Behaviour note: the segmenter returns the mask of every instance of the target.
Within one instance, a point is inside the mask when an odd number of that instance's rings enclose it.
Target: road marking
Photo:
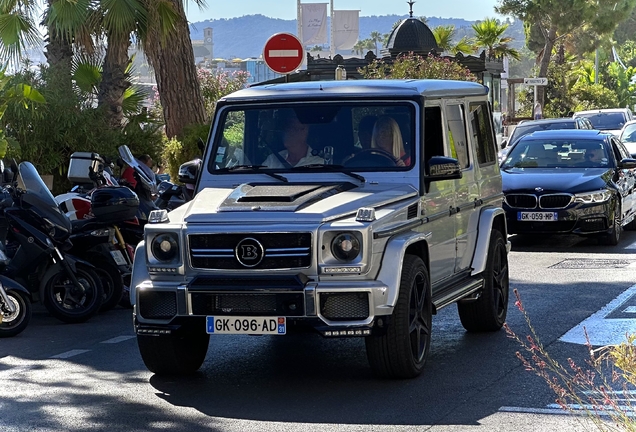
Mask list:
[[[499,412],[527,413],[534,414],[568,415],[585,416],[589,416],[592,412],[594,416],[607,417],[614,415],[623,414],[629,417],[635,417],[636,413],[632,413],[633,407],[629,406],[630,405],[621,406],[622,411],[621,413],[607,409],[602,411],[593,409],[595,408],[591,405],[568,404],[569,410],[564,410],[559,404],[549,404],[547,408],[535,408],[519,407],[503,406],[499,408]]]
[[[583,321],[559,338],[560,341],[578,344],[587,344],[584,328],[588,335],[592,346],[601,346],[619,344],[626,341],[626,335],[636,333],[636,319],[632,318],[606,318],[613,312],[618,309],[633,297],[636,296],[636,284],[625,291],[601,309]]]
[[[132,335],[134,336],[120,336],[113,338],[109,339],[105,341],[100,342],[100,343],[107,344],[112,344],[121,342],[135,338],[136,336]]]
[[[53,356],[49,358],[52,359],[65,359],[78,355],[91,351],[89,350],[85,350],[75,349],[77,350],[72,350]]]

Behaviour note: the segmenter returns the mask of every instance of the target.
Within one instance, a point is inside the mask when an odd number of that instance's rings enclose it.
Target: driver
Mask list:
[[[285,150],[279,151],[278,156],[274,154],[270,154],[262,164],[270,168],[281,168],[317,164],[324,164],[324,159],[318,156],[313,155],[311,147],[307,144],[307,140],[309,129],[309,125],[302,123],[292,111],[279,120],[281,121],[283,133],[283,142]]]
[[[396,165],[403,167],[411,164],[410,156],[405,151],[399,126],[395,120],[388,116],[380,116],[376,122],[373,129],[373,134],[371,143],[371,147],[382,150],[392,155],[396,160]]]

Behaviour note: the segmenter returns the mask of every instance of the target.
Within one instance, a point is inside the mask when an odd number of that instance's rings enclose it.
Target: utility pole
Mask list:
[[[330,0],[330,18],[331,16],[330,23],[330,55],[332,59],[335,55],[336,51],[335,44],[335,37],[334,16],[334,10],[333,8],[334,0]]]

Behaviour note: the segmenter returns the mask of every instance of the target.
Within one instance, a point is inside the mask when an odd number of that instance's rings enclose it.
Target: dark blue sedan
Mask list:
[[[619,241],[622,229],[636,229],[636,163],[622,143],[611,134],[592,130],[557,130],[536,132],[525,136],[515,143],[501,164],[504,201],[509,234],[574,234],[599,237],[606,244],[616,245]]]

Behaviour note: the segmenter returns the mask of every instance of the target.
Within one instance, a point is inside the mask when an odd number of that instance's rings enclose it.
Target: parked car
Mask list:
[[[498,154],[499,162],[503,161],[506,155],[513,144],[522,137],[533,132],[545,130],[574,129],[594,129],[590,121],[583,117],[569,117],[565,118],[553,118],[534,120],[522,120],[514,129],[511,135],[501,143],[501,149]]]
[[[586,117],[592,124],[594,129],[605,131],[618,137],[622,128],[628,121],[635,119],[632,112],[629,108],[615,108],[611,109],[600,109],[575,112],[574,117]]]
[[[636,156],[636,120],[629,120],[623,127],[619,135],[619,138],[632,156]]]
[[[191,373],[199,369],[206,356],[210,337],[222,339],[229,334],[256,334],[282,337],[289,332],[315,332],[328,339],[353,337],[364,338],[371,370],[380,377],[411,378],[421,374],[430,348],[432,315],[445,306],[456,304],[463,327],[472,332],[498,331],[505,321],[509,298],[507,253],[509,245],[502,202],[501,181],[487,87],[476,83],[447,80],[359,80],[291,83],[251,87],[226,96],[219,100],[198,174],[194,199],[173,211],[155,210],[145,228],[145,239],[136,249],[131,298],[135,306],[135,326],[140,354],[147,368],[156,374]],[[374,115],[371,144],[367,149],[360,144],[361,122]]]
[[[594,130],[561,130],[537,132],[524,136],[511,149],[501,166],[503,191],[508,230],[513,234],[573,234],[598,237],[607,244],[616,245],[619,241],[622,229],[636,229],[636,200],[634,189],[636,182],[636,163],[622,143],[611,134]]]

